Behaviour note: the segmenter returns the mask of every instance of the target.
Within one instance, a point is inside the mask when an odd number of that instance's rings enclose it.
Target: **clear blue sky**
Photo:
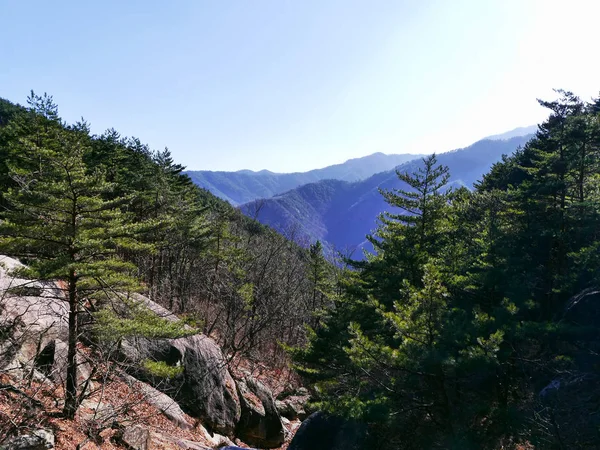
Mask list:
[[[507,0],[489,1],[312,0],[66,1],[0,0],[0,96],[23,104],[30,89],[53,95],[65,120],[72,122],[83,116],[97,134],[112,126],[125,135],[137,136],[157,150],[168,145],[177,161],[192,169],[235,170],[244,168],[297,171],[320,167],[379,151],[390,153],[443,151],[470,144],[481,137],[540,122],[546,115],[534,99],[553,97],[552,88],[570,89],[588,100],[600,91],[597,25],[600,10],[594,1]]]

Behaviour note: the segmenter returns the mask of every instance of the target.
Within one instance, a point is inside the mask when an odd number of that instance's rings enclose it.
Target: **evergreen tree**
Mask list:
[[[123,212],[122,207],[130,199],[123,197],[106,200],[107,195],[114,189],[114,185],[105,181],[102,171],[88,169],[84,162],[84,156],[88,150],[88,136],[83,133],[64,130],[50,114],[55,110],[47,104],[52,122],[46,126],[44,140],[35,135],[21,138],[15,148],[20,156],[9,162],[10,174],[16,185],[4,194],[8,207],[3,213],[0,228],[0,250],[8,255],[20,258],[29,267],[21,270],[21,276],[32,279],[61,280],[65,282],[64,292],[69,304],[69,331],[64,413],[72,419],[78,406],[77,365],[77,345],[80,335],[78,316],[84,303],[93,311],[100,299],[112,299],[138,288],[136,277],[136,267],[119,256],[123,250],[148,250],[149,246],[140,242],[136,237],[141,230],[148,227],[149,223],[133,224],[130,214]]]

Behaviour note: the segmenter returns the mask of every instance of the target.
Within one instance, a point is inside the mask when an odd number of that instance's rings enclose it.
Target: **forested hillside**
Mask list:
[[[326,180],[302,186],[272,198],[258,200],[241,206],[241,210],[246,214],[281,231],[295,228],[310,241],[320,240],[329,243],[336,249],[345,253],[361,249],[367,242],[364,237],[376,228],[378,215],[390,208],[379,193],[379,189],[406,189],[406,184],[396,176],[395,170],[391,170],[373,175],[365,180],[353,183],[334,180]],[[465,186],[469,188],[487,172],[493,164],[501,159],[503,154],[511,154],[519,147],[525,144],[532,134],[501,140],[482,140],[466,148],[440,154],[438,160],[449,167],[451,175],[448,185],[456,187]],[[399,166],[397,170],[401,172],[412,172],[423,163],[420,158]]]
[[[85,120],[72,125],[62,121],[52,97],[31,93],[26,108],[0,99],[0,256],[0,310],[0,444],[58,436],[56,448],[182,448],[206,450],[232,444],[295,450],[333,449],[597,449],[600,442],[600,100],[584,102],[571,93],[559,91],[560,99],[542,103],[550,115],[533,137],[479,142],[466,149],[424,159],[354,184],[333,179],[309,184],[256,206],[249,216],[264,214],[278,198],[286,200],[289,220],[285,236],[246,216],[225,201],[196,186],[166,150],[151,150],[138,139],[121,137],[115,129],[93,136]],[[364,258],[346,257],[328,263],[322,242],[309,243],[306,236],[350,241],[358,235],[351,218],[373,224],[373,232],[361,231],[372,249]],[[311,219],[308,230],[292,226],[296,216]]]
[[[381,153],[375,153],[368,156],[348,160],[344,163],[304,172],[292,173],[274,173],[267,170],[256,172],[245,170],[234,172],[204,171],[189,171],[185,172],[195,184],[208,190],[215,195],[229,202],[233,205],[238,205],[258,199],[271,197],[302,185],[322,180],[334,179],[348,181],[356,181],[364,179],[374,174],[391,169],[405,162],[421,156],[412,154],[396,154],[388,155]]]
[[[296,352],[298,368],[315,387],[319,407],[354,420],[366,448],[431,449],[533,448],[548,449],[594,449],[600,447],[600,357],[600,189],[600,101],[585,103],[569,92],[561,92],[558,101],[541,102],[551,115],[525,147],[495,164],[473,191],[458,186],[448,189],[452,174],[441,157],[427,157],[422,166],[399,173],[400,189],[381,188],[381,194],[389,206],[378,228],[368,238],[376,250],[364,261],[350,261],[342,292],[312,334],[309,346]]]
[[[215,339],[224,355],[226,364],[242,359],[247,365],[265,361],[270,369],[285,368],[288,358],[281,345],[295,346],[305,341],[305,324],[314,322],[314,311],[325,306],[326,298],[316,293],[324,277],[332,273],[320,252],[310,252],[294,243],[294,236],[284,236],[244,216],[225,201],[194,185],[167,150],[153,151],[136,138],[124,138],[113,128],[100,135],[92,135],[85,120],[72,125],[62,121],[52,97],[31,93],[26,108],[0,99],[0,254],[18,259],[25,267],[9,259],[9,266],[2,264],[0,306],[0,377],[11,376],[10,365],[27,364],[46,370],[39,354],[46,352],[51,361],[59,347],[65,349],[66,382],[60,406],[65,418],[74,418],[91,382],[103,386],[120,369],[164,387],[161,379],[186,381],[193,374],[160,352],[135,364],[123,362],[124,341],[151,339],[150,342],[207,335]],[[30,308],[40,308],[50,297],[66,308],[66,314],[48,325],[48,329],[25,334],[17,331],[38,325],[24,321]],[[19,414],[6,416],[0,410],[0,442],[28,425]],[[196,413],[205,423],[231,434],[239,417],[239,413],[223,426],[222,420]],[[90,346],[85,358],[97,367],[82,381],[82,345]],[[180,402],[192,414],[204,400],[189,395]],[[69,332],[59,341],[50,340],[58,324]],[[146,304],[160,305],[177,316],[156,315],[158,305],[148,310]],[[20,348],[32,353],[31,360],[23,361]],[[12,288],[10,277],[15,280],[30,280]],[[39,343],[32,350],[30,338]],[[31,378],[23,384],[31,388]]]

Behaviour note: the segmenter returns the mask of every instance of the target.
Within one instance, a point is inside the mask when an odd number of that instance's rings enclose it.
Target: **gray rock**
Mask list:
[[[68,334],[68,303],[60,298],[63,293],[55,283],[26,280],[17,277],[12,273],[24,265],[12,258],[0,255],[0,330],[9,337],[2,345],[0,349],[0,369],[4,368],[7,364],[16,362],[26,365],[31,365],[39,348],[43,348],[53,339],[67,340]]]
[[[183,379],[177,398],[182,402],[182,406],[216,431],[232,437],[241,414],[240,403],[235,387],[235,383],[228,370],[220,349],[213,340],[203,335],[196,335],[177,341],[184,348],[183,357],[183,364],[184,368]]]
[[[275,404],[280,415],[290,420],[297,420],[295,419],[304,420],[307,415],[305,407],[309,399],[308,395],[303,396],[292,396],[285,398],[282,400],[276,400]]]
[[[153,387],[126,374],[122,374],[123,377],[127,383],[142,394],[147,402],[158,409],[169,419],[183,429],[192,429],[193,425],[188,421],[184,412],[176,401],[167,395],[159,391]]]
[[[67,367],[67,362],[68,344],[58,339],[51,339],[34,359],[34,363],[37,369],[57,384],[66,385]],[[91,371],[91,367],[85,360],[83,355],[79,351],[77,355],[78,367],[78,381],[80,384],[84,382],[90,377]]]
[[[48,430],[40,429],[32,432],[31,434],[18,436],[9,440],[2,445],[0,445],[0,450],[40,450],[53,449],[55,442],[54,434]]]
[[[237,381],[237,387],[241,405],[241,418],[237,428],[237,434],[246,443],[263,448],[273,448],[281,446],[285,439],[285,430],[280,418],[271,392],[262,384],[250,377],[245,378],[247,379]]]
[[[126,426],[118,439],[128,450],[154,450],[166,448],[180,448],[186,450],[213,450],[201,444],[184,439],[180,439],[170,435],[151,430],[140,425]]]
[[[82,420],[86,422],[95,421],[103,424],[112,423],[117,416],[115,409],[109,404],[90,399],[85,399],[79,407],[79,413]]]
[[[234,381],[227,368],[227,364],[219,347],[211,338],[201,334],[183,338],[164,340],[133,339],[123,343],[120,358],[129,373],[137,378],[147,382],[162,392],[174,398],[184,411],[194,417],[198,418],[211,429],[231,437],[239,420],[241,411]],[[170,366],[183,366],[183,373],[170,380],[157,379],[140,369],[140,362],[146,359],[164,362]],[[156,304],[151,309],[169,320],[178,320]],[[148,300],[144,299],[146,306],[154,304]]]

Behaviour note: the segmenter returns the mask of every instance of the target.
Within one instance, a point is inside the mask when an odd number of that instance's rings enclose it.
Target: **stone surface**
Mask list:
[[[280,418],[271,392],[264,385],[250,377],[246,377],[245,380],[237,380],[237,387],[241,405],[241,418],[237,428],[237,435],[246,443],[263,448],[272,448],[279,447],[285,441],[285,430]]]
[[[234,381],[230,374],[219,346],[207,336],[199,334],[183,338],[167,340],[155,340],[141,339],[131,340],[123,344],[120,356],[122,362],[128,363],[130,374],[152,385],[157,389],[175,399],[184,411],[194,417],[199,418],[209,429],[232,437],[240,417],[240,405]],[[164,362],[170,366],[183,366],[183,373],[170,380],[157,379],[139,370],[140,364],[145,359]],[[143,302],[158,314],[170,320],[178,320],[170,313],[146,298]]]
[[[79,405],[79,411],[80,417],[84,422],[95,421],[104,424],[110,423],[116,419],[117,415],[115,409],[109,404],[90,399],[86,399]]]
[[[59,339],[51,339],[34,359],[34,364],[36,368],[50,379],[56,383],[66,385],[67,367],[67,362],[68,344]],[[78,380],[80,384],[84,383],[90,377],[91,371],[91,367],[85,360],[84,356],[79,351],[77,356],[78,366]]]
[[[123,443],[128,449],[133,450],[148,450],[150,443],[150,431],[140,425],[133,425],[125,427],[121,439]]]
[[[211,448],[199,443],[179,438],[152,430],[140,425],[126,426],[118,440],[129,450],[159,450],[177,448],[187,450],[212,450]]]
[[[55,338],[66,342],[68,334],[68,303],[61,299],[62,292],[55,283],[25,280],[14,275],[13,271],[24,266],[16,260],[5,256],[0,256],[0,329],[11,337],[0,346],[0,370],[10,364],[31,365],[39,349],[43,348]]]
[[[172,398],[156,389],[148,384],[138,380],[126,374],[121,374],[124,380],[137,391],[143,395],[145,400],[159,410],[170,420],[183,429],[192,429],[193,425],[188,420],[187,416],[176,401]]]
[[[275,404],[280,415],[290,420],[297,420],[295,419],[304,420],[307,415],[305,407],[309,399],[308,395],[301,396],[299,395],[293,395],[280,400],[276,400]]]
[[[4,444],[0,445],[0,450],[40,450],[53,449],[55,443],[54,434],[48,430],[41,429],[32,432],[30,434],[18,436],[7,441]]]

